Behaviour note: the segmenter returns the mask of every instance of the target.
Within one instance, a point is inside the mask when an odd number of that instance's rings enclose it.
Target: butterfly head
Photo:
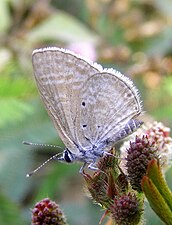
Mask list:
[[[64,151],[62,156],[57,158],[57,160],[66,162],[67,163],[72,163],[74,160],[74,155],[71,153],[73,152],[71,152],[66,148]]]

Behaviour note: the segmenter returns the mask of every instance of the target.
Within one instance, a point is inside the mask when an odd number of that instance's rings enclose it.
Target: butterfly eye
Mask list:
[[[65,150],[64,153],[64,158],[67,163],[71,163],[72,161],[72,159],[71,159],[69,151]]]

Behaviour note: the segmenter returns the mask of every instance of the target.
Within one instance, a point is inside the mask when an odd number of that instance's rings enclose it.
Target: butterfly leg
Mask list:
[[[100,169],[96,167],[95,163],[90,163],[88,166],[89,169],[94,170],[98,170]],[[84,168],[86,167],[87,163],[85,162],[82,166],[79,171],[80,174],[83,174]]]
[[[95,164],[95,162],[91,163],[88,165],[88,168],[95,171],[99,171],[105,174],[106,175],[107,175],[104,171],[100,170]],[[86,167],[87,163],[85,162],[81,168],[80,167],[79,173],[82,174],[84,173],[84,168]]]
[[[96,163],[94,161],[92,164],[91,162],[88,166],[89,169],[96,171],[98,171],[106,175],[107,177],[107,175],[104,171],[100,169],[95,165]]]
[[[79,171],[80,174],[83,174],[84,169],[87,163],[85,162],[81,167]]]
[[[90,169],[93,170],[99,170],[99,169],[95,164],[95,162],[91,163],[88,165],[89,170]]]

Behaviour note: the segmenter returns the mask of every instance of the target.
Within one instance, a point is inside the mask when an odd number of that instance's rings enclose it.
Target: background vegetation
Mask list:
[[[99,62],[105,67],[113,67],[130,76],[135,82],[140,90],[144,105],[145,115],[143,121],[158,120],[172,128],[172,5],[170,0],[144,0],[140,1],[136,0],[115,0],[51,0],[0,0],[0,7],[0,225],[11,225],[30,224],[31,216],[30,210],[37,201],[48,196],[60,204],[66,215],[70,225],[93,225],[97,224],[103,212],[86,197],[83,186],[83,179],[78,173],[80,165],[68,165],[52,162],[31,178],[26,178],[25,175],[44,161],[50,156],[58,152],[53,149],[32,148],[22,145],[23,140],[39,143],[50,143],[63,146],[39,98],[32,71],[31,56],[33,49],[45,46],[58,46],[75,50]],[[147,205],[145,216],[149,225],[162,224]],[[167,179],[172,187],[171,174],[171,169],[167,173]]]

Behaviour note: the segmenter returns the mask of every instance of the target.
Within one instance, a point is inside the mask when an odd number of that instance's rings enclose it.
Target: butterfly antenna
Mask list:
[[[48,144],[36,143],[29,142],[25,141],[21,142],[26,145],[37,146],[46,147],[55,148],[59,148],[63,150],[64,149],[60,146]]]
[[[26,177],[30,177],[44,166],[48,163],[53,160],[58,159],[58,156],[63,154],[64,153],[59,153],[54,155],[48,159],[38,167],[34,170],[27,174]],[[59,159],[61,159],[60,157]]]

